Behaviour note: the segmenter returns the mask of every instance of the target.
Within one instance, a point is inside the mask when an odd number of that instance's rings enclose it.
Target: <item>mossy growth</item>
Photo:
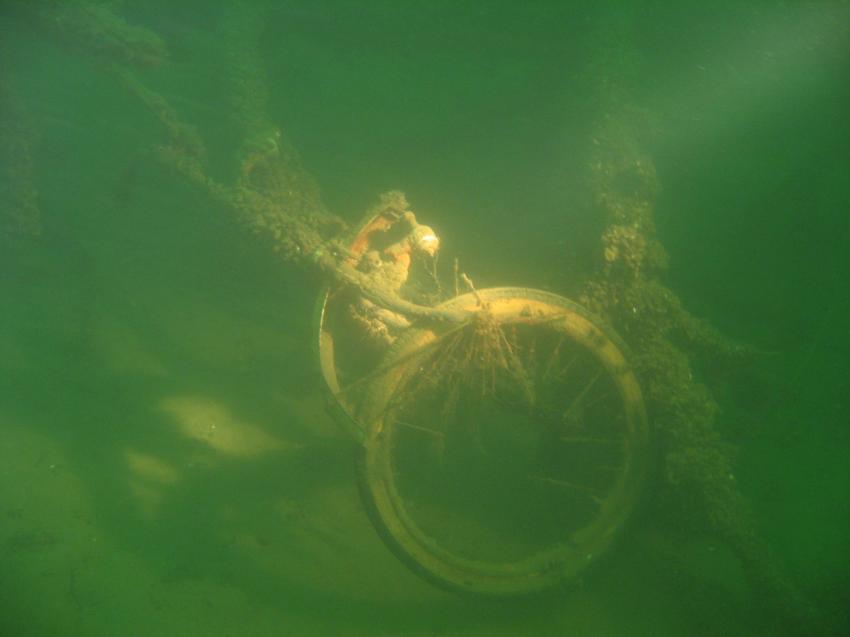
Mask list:
[[[651,504],[657,514],[652,518],[679,529],[685,528],[714,535],[733,549],[747,574],[754,595],[771,608],[783,608],[793,622],[809,614],[792,583],[762,541],[754,515],[735,478],[735,445],[721,436],[718,425],[720,408],[701,372],[706,366],[736,367],[755,357],[755,349],[729,340],[709,324],[688,313],[677,296],[660,279],[667,266],[666,252],[655,234],[653,211],[660,188],[651,158],[641,151],[628,125],[608,117],[592,135],[588,180],[595,212],[602,219],[602,229],[597,268],[584,285],[581,301],[592,311],[608,320],[632,348],[633,362],[642,383],[658,447],[658,487]]]

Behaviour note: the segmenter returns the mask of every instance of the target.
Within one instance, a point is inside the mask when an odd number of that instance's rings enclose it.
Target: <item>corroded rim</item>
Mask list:
[[[369,410],[358,415],[364,438],[360,466],[361,488],[375,526],[393,551],[419,574],[442,586],[480,594],[503,595],[533,592],[575,578],[610,547],[636,505],[647,473],[650,434],[640,389],[634,373],[627,361],[624,347],[614,333],[576,304],[554,294],[522,288],[494,288],[454,298],[443,305],[474,312],[482,300],[500,324],[535,318],[590,351],[617,387],[625,421],[626,461],[622,473],[609,491],[592,521],[577,531],[572,531],[560,542],[525,559],[500,562],[471,560],[446,550],[437,539],[428,536],[410,516],[399,493],[393,467],[392,427],[386,415],[391,398],[411,365],[415,364],[417,352],[432,345],[448,327],[412,328],[401,337],[388,356],[384,369],[369,385]]]

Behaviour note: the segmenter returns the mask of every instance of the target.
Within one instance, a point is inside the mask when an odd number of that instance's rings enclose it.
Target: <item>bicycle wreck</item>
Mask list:
[[[636,141],[634,109],[621,109],[621,116],[601,118],[593,131],[587,185],[601,229],[596,266],[585,273],[576,302],[543,290],[507,287],[477,289],[455,261],[448,283],[435,266],[441,243],[435,230],[419,221],[402,192],[386,192],[361,224],[352,224],[328,211],[296,152],[266,112],[267,93],[257,41],[262,22],[258,13],[233,11],[225,28],[223,75],[229,90],[222,101],[242,140],[230,159],[230,179],[210,176],[204,139],[163,97],[140,80],[133,67],[166,64],[165,46],[155,34],[130,26],[104,8],[35,2],[26,19],[37,28],[54,33],[71,49],[98,61],[111,58],[104,69],[160,123],[164,138],[148,154],[216,206],[229,212],[292,265],[324,276],[316,340],[321,370],[344,426],[358,446],[360,487],[377,532],[397,556],[428,580],[455,590],[492,595],[525,594],[575,580],[613,546],[639,506],[653,507],[664,518],[710,533],[728,544],[740,560],[754,589],[772,605],[800,615],[804,603],[761,541],[753,515],[734,482],[731,447],[716,430],[717,404],[709,388],[694,377],[692,359],[700,357],[733,367],[753,356],[753,349],[730,342],[711,327],[691,316],[661,278],[668,263],[655,231],[653,211],[659,187],[653,162]],[[22,188],[6,220],[23,232],[36,232],[41,222],[33,189]],[[6,135],[26,150],[25,128],[6,123]]]

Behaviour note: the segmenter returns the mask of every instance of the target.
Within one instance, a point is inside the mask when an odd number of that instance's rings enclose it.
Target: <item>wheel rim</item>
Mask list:
[[[359,470],[362,490],[375,526],[395,553],[421,575],[443,586],[479,593],[501,595],[535,591],[576,577],[609,548],[637,503],[647,470],[649,433],[639,386],[617,337],[578,306],[556,295],[528,289],[497,288],[455,298],[446,305],[475,311],[477,317],[462,327],[412,329],[400,338],[367,388],[357,416],[366,433]]]

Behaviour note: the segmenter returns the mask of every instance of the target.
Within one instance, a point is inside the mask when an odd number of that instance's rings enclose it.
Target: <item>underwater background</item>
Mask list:
[[[212,175],[225,180],[240,141],[228,124],[230,104],[223,94],[223,33],[245,13],[263,12],[255,46],[262,60],[268,115],[293,145],[331,211],[355,226],[383,190],[402,189],[421,220],[438,229],[447,261],[456,254],[478,287],[524,285],[574,297],[598,260],[600,223],[588,215],[588,150],[598,123],[628,110],[642,113],[635,136],[654,163],[661,189],[653,209],[657,235],[670,258],[662,279],[690,312],[759,354],[738,371],[699,370],[719,406],[717,428],[735,449],[735,479],[776,562],[816,610],[806,634],[848,634],[850,622],[850,284],[850,4],[842,2],[639,3],[322,1],[217,3],[148,1],[143,3],[0,2],[0,579],[0,636],[59,635],[782,635],[784,629],[761,616],[736,556],[710,533],[638,519],[611,554],[578,582],[539,597],[492,601],[442,591],[409,572],[382,543],[362,508],[355,475],[354,446],[331,417],[315,350],[314,306],[324,280],[276,253],[153,155],[163,141],[162,125],[114,68],[124,64],[202,134]],[[121,58],[127,41],[152,54],[167,48],[166,60]]]

